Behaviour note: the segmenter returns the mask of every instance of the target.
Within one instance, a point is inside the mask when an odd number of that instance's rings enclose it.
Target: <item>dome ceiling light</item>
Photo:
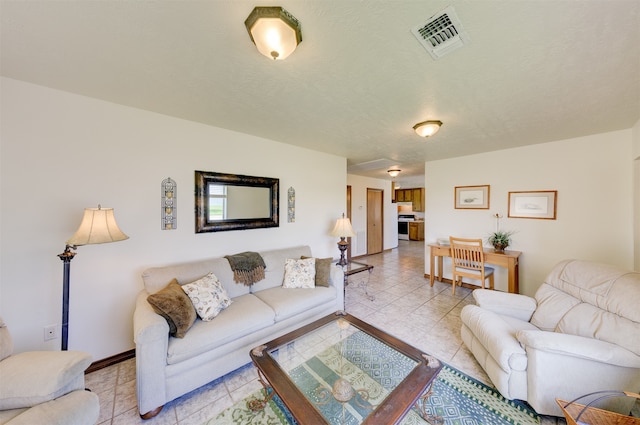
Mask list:
[[[391,169],[387,171],[389,175],[393,178],[397,177],[401,171],[400,169]]]
[[[255,7],[245,21],[245,25],[252,40],[260,53],[269,58],[275,60],[282,60],[288,57],[302,40],[300,23],[294,16],[281,7]]]
[[[413,128],[419,136],[427,138],[433,135],[438,132],[443,123],[437,120],[429,120],[416,124]]]

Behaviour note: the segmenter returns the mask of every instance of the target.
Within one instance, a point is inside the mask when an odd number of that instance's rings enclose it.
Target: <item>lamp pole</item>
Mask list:
[[[107,243],[121,241],[130,238],[120,230],[116,222],[112,208],[102,208],[99,204],[97,208],[85,208],[83,218],[80,225],[73,236],[66,242],[65,251],[57,256],[63,261],[63,308],[62,312],[61,345],[61,350],[67,350],[69,318],[69,295],[70,263],[76,254],[73,250],[82,245]]]
[[[64,253],[57,255],[63,262],[63,299],[62,312],[61,343],[61,350],[67,350],[68,344],[68,332],[69,310],[69,291],[70,269],[70,263],[76,254],[76,253],[71,250],[77,247],[73,245],[66,245]]]

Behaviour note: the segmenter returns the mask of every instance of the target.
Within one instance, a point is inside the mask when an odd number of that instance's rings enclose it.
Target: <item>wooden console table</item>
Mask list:
[[[492,249],[485,249],[484,250],[485,263],[503,267],[508,269],[508,293],[519,293],[519,263],[518,258],[522,252],[506,250],[502,253],[497,253]],[[430,252],[430,286],[433,286],[435,275],[435,261],[437,256],[438,273],[437,277],[438,281],[442,281],[443,267],[443,257],[451,257],[450,246],[434,244],[429,244]]]

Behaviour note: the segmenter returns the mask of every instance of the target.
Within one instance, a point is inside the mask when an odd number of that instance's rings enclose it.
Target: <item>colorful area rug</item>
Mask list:
[[[497,391],[445,364],[433,386],[433,392],[427,401],[425,412],[436,419],[429,422],[422,419],[415,408],[403,419],[402,425],[422,425],[430,423],[439,423],[447,425],[539,425],[539,417],[532,409],[523,403],[504,399]],[[277,396],[273,397],[262,410],[253,411],[249,408],[252,400],[264,400],[263,391],[259,391],[203,423],[203,425],[229,425],[233,424],[254,425],[296,425],[297,423]]]
[[[334,345],[290,371],[289,375],[324,416],[332,418],[331,423],[350,425],[357,425],[377,406],[414,366],[415,362],[402,354],[388,350],[386,346],[364,332],[357,332],[340,343]],[[495,390],[445,364],[432,386],[432,393],[427,400],[410,410],[401,423],[405,425],[443,424],[450,425],[539,425],[537,413],[524,403],[506,400]],[[297,423],[277,395],[270,399],[263,408],[260,400],[265,400],[265,391],[258,391],[207,421],[202,425],[284,425]],[[330,386],[340,377],[345,377],[358,392],[349,402],[342,404],[333,399],[325,388]],[[419,412],[423,410],[428,420],[424,420]]]

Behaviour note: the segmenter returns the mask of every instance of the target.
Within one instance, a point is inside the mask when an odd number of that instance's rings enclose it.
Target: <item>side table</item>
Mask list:
[[[368,282],[374,266],[364,263],[357,262],[352,260],[343,267],[344,275],[344,285],[345,297],[346,295],[346,288],[348,284],[348,277],[361,272],[368,271],[369,275],[366,280],[360,281],[359,287],[363,288],[367,297],[372,301],[376,299],[368,293]]]

